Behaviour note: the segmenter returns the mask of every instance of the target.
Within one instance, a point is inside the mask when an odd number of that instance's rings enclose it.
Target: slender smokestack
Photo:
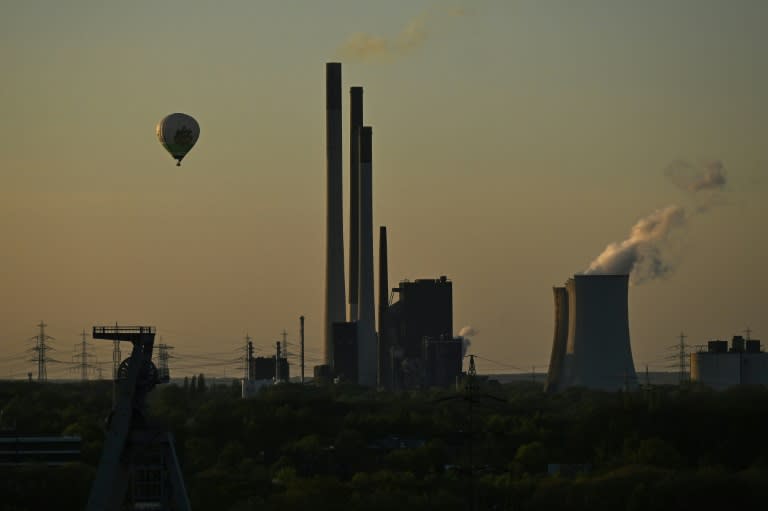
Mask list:
[[[366,125],[360,132],[360,148],[359,211],[359,255],[360,259],[359,288],[358,349],[358,382],[363,385],[375,386],[377,382],[377,344],[375,328],[374,280],[373,273],[372,208],[372,128]]]
[[[305,384],[304,377],[304,370],[305,366],[304,355],[304,341],[305,343],[304,327],[305,319],[303,315],[300,318],[300,363],[301,367],[300,380],[301,384]]]
[[[385,315],[388,305],[388,265],[387,242],[387,233],[386,226],[380,226],[379,257],[379,307],[378,328],[379,336],[383,335],[385,327]]]
[[[350,87],[350,94],[350,218],[350,239],[349,262],[349,296],[350,312],[349,321],[356,321],[358,317],[359,256],[359,167],[360,163],[359,150],[359,132],[363,124],[363,87]]]
[[[332,348],[332,323],[345,321],[346,317],[344,266],[342,186],[342,126],[341,95],[341,63],[326,63],[326,134],[327,178],[326,259],[326,276],[324,358],[326,364],[332,364],[333,359]]]
[[[389,348],[386,335],[386,318],[388,303],[388,266],[387,243],[387,234],[385,226],[380,226],[379,255],[379,291],[378,324],[378,347],[377,351],[378,355],[378,383],[379,387],[391,387],[387,377],[390,373],[389,366]]]

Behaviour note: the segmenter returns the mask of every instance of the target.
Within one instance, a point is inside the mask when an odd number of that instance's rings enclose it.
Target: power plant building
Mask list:
[[[448,387],[455,384],[462,371],[464,337],[446,338],[432,338],[426,337],[423,341],[424,381],[424,387]]]
[[[276,371],[276,357],[255,357],[251,359],[251,373],[253,380],[275,380],[279,375],[279,381],[289,381],[290,377],[288,359],[283,357],[279,357],[279,366]]]
[[[636,386],[637,379],[631,351],[628,317],[628,275],[591,275],[577,274],[567,282],[565,287],[554,287],[555,323],[553,345],[546,385],[547,391],[556,391],[575,386],[581,386],[593,389],[610,391]]]
[[[425,380],[426,362],[424,356],[424,339],[453,339],[452,306],[452,282],[442,275],[439,279],[419,279],[412,282],[403,280],[393,291],[399,294],[399,300],[386,309],[386,320],[383,326],[384,333],[380,335],[379,357],[388,357],[390,373],[387,380],[391,388],[417,388],[422,386]]]
[[[340,381],[354,383],[358,383],[358,329],[357,322],[341,322],[333,324],[333,357],[334,377]]]
[[[751,384],[768,385],[768,354],[763,353],[760,340],[746,340],[740,336],[734,336],[729,350],[727,341],[714,340],[709,342],[706,350],[690,354],[691,372],[691,381],[708,386],[716,390],[722,390],[736,385]]]

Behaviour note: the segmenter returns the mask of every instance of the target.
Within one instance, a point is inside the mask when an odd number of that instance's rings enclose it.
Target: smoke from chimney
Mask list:
[[[459,332],[459,336],[462,337],[462,356],[465,356],[471,343],[471,338],[479,334],[479,331],[473,327],[468,325],[461,328]]]
[[[684,225],[686,218],[685,210],[678,206],[670,206],[658,210],[636,222],[632,228],[629,237],[622,241],[609,244],[599,256],[592,262],[584,273],[588,275],[611,274],[631,274],[633,283],[637,284],[645,280],[662,276],[670,270],[669,264],[664,261],[660,246],[669,236],[671,231]]]
[[[361,60],[382,60],[387,61],[406,56],[418,49],[426,42],[429,33],[428,26],[434,26],[444,15],[453,18],[467,16],[472,12],[460,7],[433,10],[422,14],[409,21],[406,25],[395,37],[389,38],[382,37],[367,33],[359,32],[352,34],[342,45],[339,49],[340,57]]]

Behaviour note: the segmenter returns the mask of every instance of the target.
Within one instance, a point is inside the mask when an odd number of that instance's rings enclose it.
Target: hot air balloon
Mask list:
[[[173,113],[160,120],[156,127],[156,132],[158,139],[163,146],[177,162],[177,166],[180,166],[182,160],[195,144],[198,139],[200,130],[197,121],[192,117],[186,114],[180,113]]]

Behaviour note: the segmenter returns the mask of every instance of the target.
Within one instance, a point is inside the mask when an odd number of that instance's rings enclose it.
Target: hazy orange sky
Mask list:
[[[761,0],[597,1],[507,1],[443,2],[395,1],[61,2],[5,1],[0,9],[0,232],[0,377],[23,377],[35,364],[22,361],[41,318],[48,324],[56,359],[69,363],[80,331],[96,324],[151,324],[175,350],[179,371],[234,375],[236,365],[200,366],[196,354],[216,352],[220,359],[235,357],[247,331],[263,351],[269,351],[285,327],[290,342],[298,338],[298,315],[306,315],[308,359],[314,363],[322,345],[325,186],[324,69],[326,61],[343,62],[345,138],[349,85],[365,86],[365,123],[374,126],[374,224],[389,227],[390,282],[447,275],[454,283],[454,326],[478,329],[470,350],[488,359],[478,364],[480,372],[544,369],[549,359],[553,331],[552,286],[585,269],[607,244],[623,240],[636,220],[670,204],[686,208],[688,221],[661,247],[674,271],[630,289],[630,327],[636,368],[664,369],[667,348],[683,330],[692,345],[737,334],[748,327],[768,343],[766,242],[768,146],[768,3]],[[179,111],[195,116],[202,128],[199,143],[178,168],[157,142],[153,127],[162,116]],[[725,188],[702,198],[675,186],[663,173],[675,161],[687,162],[694,171],[721,160],[728,175]],[[108,343],[95,341],[100,363],[111,360]],[[49,376],[67,376],[66,365],[49,366]],[[345,139],[345,201],[349,166]]]

